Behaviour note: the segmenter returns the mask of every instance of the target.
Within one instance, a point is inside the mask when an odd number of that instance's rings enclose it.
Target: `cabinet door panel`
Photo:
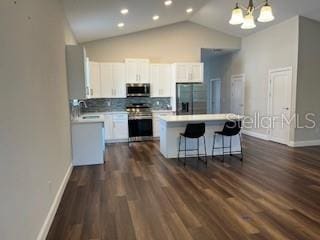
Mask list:
[[[138,82],[141,83],[147,83],[151,82],[149,80],[149,63],[141,62],[142,63],[138,63],[137,66]]]
[[[98,98],[101,96],[100,73],[100,63],[90,62],[90,80],[89,78],[90,84],[90,97],[93,98]]]
[[[176,64],[176,70],[175,68],[176,74],[175,72],[176,76],[176,82],[180,82],[182,83],[189,82],[189,78],[188,74],[189,76],[188,65],[186,64]]]
[[[112,69],[112,64],[110,63],[101,63],[100,66],[101,85],[101,97],[108,98],[113,98],[114,96],[114,89]]]
[[[135,62],[130,61],[126,62],[126,82],[129,83],[138,83],[138,74],[137,63]]]
[[[160,86],[159,79],[159,65],[157,64],[154,64],[150,65],[150,74],[151,92],[151,97],[159,97]]]
[[[105,139],[106,141],[114,139],[113,138],[113,119],[111,114],[107,114],[109,115],[105,115],[104,127],[105,131]]]
[[[115,63],[113,64],[112,73],[113,83],[115,91],[115,97],[120,98],[125,98],[126,96],[126,85],[125,68],[125,64],[121,63]]]
[[[203,82],[203,64],[201,63],[197,63],[199,64],[191,64],[191,70],[192,82]]]
[[[159,68],[159,88],[160,92],[159,97],[171,97],[171,93],[172,77],[172,70],[171,65],[167,64],[161,64]]]

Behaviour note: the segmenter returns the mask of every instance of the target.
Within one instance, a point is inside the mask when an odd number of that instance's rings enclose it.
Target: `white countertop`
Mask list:
[[[160,116],[160,120],[167,122],[201,122],[218,121],[235,120],[239,120],[243,118],[243,116],[233,114],[229,113],[230,114],[210,114],[192,115],[188,115]]]

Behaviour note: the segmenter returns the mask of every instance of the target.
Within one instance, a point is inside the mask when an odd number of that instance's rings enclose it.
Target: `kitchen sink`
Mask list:
[[[99,116],[84,116],[81,118],[85,120],[86,119],[98,119],[101,117]]]

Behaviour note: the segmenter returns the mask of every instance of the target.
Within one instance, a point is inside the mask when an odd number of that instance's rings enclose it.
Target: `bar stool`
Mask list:
[[[232,156],[232,154],[241,154],[240,162],[241,161],[242,163],[243,159],[242,144],[240,132],[241,130],[241,121],[230,121],[226,122],[222,131],[216,131],[214,134],[213,139],[212,158],[213,160],[214,156],[214,150],[218,149],[222,149],[223,160],[224,162],[224,158],[226,151],[225,153],[225,149],[229,149],[229,153],[230,156]],[[239,136],[240,146],[240,152],[232,152],[232,137],[237,135]],[[222,136],[222,146],[221,148],[217,148],[215,147],[216,139],[216,135],[218,135]],[[230,137],[230,140],[229,147],[225,147],[224,142],[224,138],[226,137]]]
[[[205,123],[197,123],[195,124],[187,124],[186,128],[184,133],[180,133],[179,143],[178,156],[178,162],[180,162],[180,152],[184,152],[185,157],[184,158],[184,166],[186,166],[186,163],[187,157],[192,157],[192,155],[187,156],[187,152],[196,151],[197,151],[198,162],[200,160],[201,160],[200,154],[199,143],[200,138],[203,137],[204,147],[204,162],[207,167],[207,160],[205,134]],[[188,137],[190,139],[197,139],[197,149],[187,149],[187,141]],[[181,149],[181,142],[182,138],[185,138],[185,144],[184,149]]]

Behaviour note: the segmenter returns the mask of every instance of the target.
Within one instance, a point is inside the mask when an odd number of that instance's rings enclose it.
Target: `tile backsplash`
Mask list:
[[[126,110],[126,106],[133,103],[145,103],[149,104],[152,108],[154,110],[158,110],[171,109],[171,107],[170,98],[147,98],[144,97],[140,98],[123,98],[111,99],[105,98],[101,99],[89,99],[85,100],[86,104],[87,104],[87,108],[82,107],[80,111],[84,113],[97,112],[120,111],[124,111]]]

